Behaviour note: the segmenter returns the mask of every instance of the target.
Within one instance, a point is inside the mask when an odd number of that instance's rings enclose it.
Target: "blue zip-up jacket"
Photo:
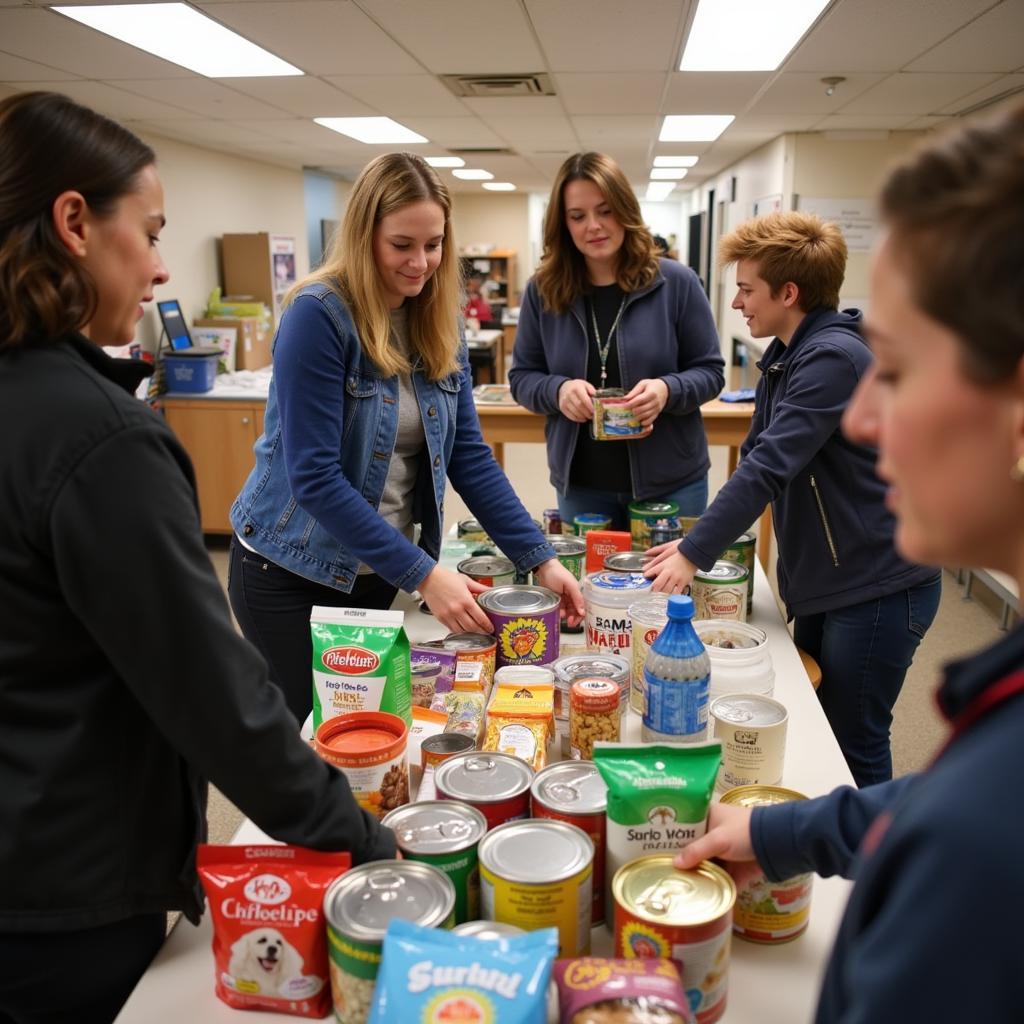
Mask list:
[[[931,579],[937,570],[905,562],[894,548],[895,519],[885,506],[885,485],[875,473],[876,450],[850,442],[840,431],[841,418],[857,384],[873,359],[859,332],[860,312],[821,309],[807,313],[787,347],[778,337],[770,343],[757,367],[763,372],[756,389],[754,414],[738,467],[678,548],[688,559],[702,569],[710,569],[719,555],[772,503],[778,550],[778,586],[790,617],[825,612],[895,593]]]
[[[755,809],[750,822],[755,855],[773,882],[807,871],[855,879],[823,981],[816,1018],[817,1024],[952,1024],[966,1020],[995,1024],[1021,1021],[1024,1004],[1024,948],[1019,931],[1024,909],[1021,867],[1024,862],[1024,822],[1018,815],[1024,766],[1024,627],[1020,627],[987,651],[949,666],[937,697],[944,713],[958,728],[958,733],[928,771],[858,790],[843,787],[822,798]],[[1002,693],[1008,696],[972,721],[972,714]]]
[[[700,406],[716,396],[724,385],[724,366],[717,332],[708,302],[693,271],[673,260],[661,259],[659,276],[646,288],[629,294],[615,337],[623,388],[628,392],[640,379],[661,378],[669,387],[668,401],[647,439],[627,443],[634,497],[641,500],[659,497],[706,475],[710,464]],[[568,379],[586,379],[588,346],[586,303],[580,295],[565,314],[557,314],[545,309],[534,281],[529,281],[520,311],[509,381],[513,398],[527,409],[547,416],[545,431],[551,483],[559,493],[566,494],[579,430],[589,428],[563,417],[558,406],[558,390]]]
[[[273,343],[273,372],[262,434],[255,446],[256,464],[231,510],[231,524],[247,545],[283,568],[346,593],[351,593],[361,561],[395,586],[412,592],[435,566],[440,547],[446,476],[518,571],[526,572],[556,555],[521,504],[482,436],[473,400],[467,352],[463,342],[459,371],[432,383],[419,370],[412,373],[426,439],[413,498],[413,519],[422,525],[418,547],[377,514],[398,430],[398,379],[383,377],[365,353],[345,301],[326,285],[316,283],[302,290],[285,312]]]

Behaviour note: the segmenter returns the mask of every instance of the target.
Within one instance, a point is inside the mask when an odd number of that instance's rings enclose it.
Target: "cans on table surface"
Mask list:
[[[464,802],[481,811],[490,829],[507,822],[527,817],[529,813],[529,794],[534,775],[530,766],[520,759],[511,755],[495,752],[479,752],[473,751],[447,758],[435,771],[435,784],[438,798]]]
[[[633,501],[628,506],[632,542],[634,550],[645,551],[651,546],[650,537],[650,527],[660,519],[665,519],[669,517],[678,517],[680,511],[678,503],[673,501]]]
[[[487,830],[486,820],[479,810],[459,801],[436,800],[419,802],[392,811],[382,821],[395,832],[396,842],[405,860],[430,864],[449,877],[455,889],[454,921],[458,923],[476,919],[479,913],[479,880],[477,845]]]
[[[644,552],[635,551],[618,551],[605,556],[603,563],[603,569],[616,572],[643,573],[645,565]]]
[[[563,525],[560,510],[557,508],[549,508],[542,511],[542,530],[547,535],[561,535],[563,532]]]
[[[593,761],[575,761],[569,760],[549,765],[535,776],[531,789],[531,809],[533,818],[547,818],[567,822],[579,828],[589,836],[594,846],[592,912],[592,924],[605,922],[606,809],[607,805],[607,787]]]
[[[620,708],[624,712],[627,704],[630,684],[630,662],[627,657],[613,653],[584,652],[576,654],[568,654],[559,658],[552,665],[555,683],[555,718],[567,720],[569,713],[569,688],[576,679],[590,677],[605,677],[616,683],[620,689]]]
[[[756,538],[754,532],[745,532],[731,545],[723,551],[722,559],[734,562],[744,567],[748,571],[747,586],[747,618],[752,612],[752,607],[754,584]]]
[[[685,871],[672,867],[673,854],[656,854],[631,861],[617,871],[612,883],[614,906],[614,956],[629,958],[643,957],[672,959],[681,969],[686,994],[699,1024],[711,1024],[721,1018],[726,1008],[728,966],[733,909],[736,899],[736,886],[725,870],[705,860],[696,869]]]
[[[457,537],[466,541],[490,544],[491,540],[482,526],[476,518],[467,518],[457,522]]]
[[[690,585],[690,594],[694,602],[694,619],[730,619],[742,622],[746,620],[748,571],[742,566],[725,560],[718,560],[710,570],[696,572]]]
[[[732,693],[715,698],[711,703],[710,710],[714,736],[722,742],[722,763],[716,783],[719,790],[757,784],[773,786],[782,781],[788,713],[783,704],[761,694]]]
[[[425,738],[421,744],[421,754],[423,769],[435,768],[443,761],[458,754],[474,751],[476,747],[473,738],[463,733],[456,733],[442,732]]]
[[[514,564],[508,559],[500,556],[488,555],[481,555],[468,558],[460,562],[457,567],[459,572],[482,584],[489,586],[499,586],[513,583],[516,575]]]
[[[374,986],[380,963],[382,942],[389,922],[396,917],[428,927],[451,927],[456,896],[452,880],[431,865],[409,861],[376,861],[353,868],[334,881],[325,894],[324,911],[327,927],[332,996],[336,1018],[343,1024],[365,1024],[371,1008]]]
[[[711,663],[710,699],[728,693],[757,693],[771,697],[774,686],[774,670],[765,631],[752,624],[731,620],[711,620],[695,621],[694,628],[707,650]]]
[[[572,759],[591,760],[595,741],[619,742],[621,734],[621,716],[620,703],[622,690],[616,683],[605,677],[577,679],[571,684],[569,726],[570,752]]]
[[[630,604],[628,611],[631,619],[632,642],[631,647],[631,670],[630,705],[635,712],[642,715],[644,711],[645,693],[644,664],[650,648],[658,634],[668,621],[667,603],[669,595],[661,593],[647,595]]]
[[[354,797],[361,807],[378,818],[409,801],[409,778],[406,756],[408,728],[403,719],[387,712],[361,712],[345,713],[322,722],[314,737],[314,749],[322,758],[341,770],[348,781]]]
[[[575,516],[573,523],[575,534],[578,536],[585,536],[586,533],[592,530],[606,530],[610,529],[611,523],[611,518],[597,513],[582,513]]]
[[[586,607],[586,643],[589,650],[623,655],[629,657],[632,638],[632,628],[628,610],[629,606],[646,591],[650,589],[653,582],[641,573],[620,573],[603,570],[589,575],[584,579],[582,589]]]
[[[620,388],[606,388],[597,390],[592,396],[593,413],[591,433],[594,439],[601,441],[630,440],[645,437],[651,432],[651,427],[642,425],[635,412],[626,405],[625,391]]]
[[[559,932],[559,956],[575,956],[589,953],[592,903],[594,846],[589,836],[575,825],[552,819],[532,819],[498,826],[481,839],[478,852],[480,864],[482,913],[486,918],[532,930],[554,926]]]
[[[684,529],[678,517],[673,516],[660,519],[650,525],[648,533],[648,539],[651,547],[670,542],[678,542],[684,537]]]
[[[726,866],[738,889],[733,925],[735,934],[750,941],[771,944],[788,942],[802,934],[808,926],[813,880],[813,873],[801,874],[779,882],[769,882],[755,862],[733,862]],[[774,786],[750,785],[727,790],[720,798],[720,803],[751,808],[808,799],[803,794],[790,789]]]
[[[577,537],[565,535],[549,535],[545,538],[554,548],[559,561],[579,580],[583,579],[586,550],[585,541]]]
[[[496,643],[496,666],[547,664],[559,656],[560,631],[560,597],[545,587],[533,585],[508,585],[492,589],[478,596],[478,602],[493,624]]]

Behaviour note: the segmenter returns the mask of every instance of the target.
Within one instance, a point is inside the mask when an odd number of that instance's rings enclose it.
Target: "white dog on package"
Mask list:
[[[302,976],[303,958],[277,929],[263,927],[248,932],[235,942],[231,948],[229,972],[233,980],[257,984],[260,994],[273,995],[284,994],[287,983]]]

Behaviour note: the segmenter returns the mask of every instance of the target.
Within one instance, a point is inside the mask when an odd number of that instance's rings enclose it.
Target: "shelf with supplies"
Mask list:
[[[495,249],[485,253],[470,253],[464,252],[460,254],[460,268],[465,278],[474,273],[481,273],[484,279],[482,289],[483,296],[496,314],[495,319],[500,319],[500,310],[512,305],[516,305],[516,252],[512,250]]]

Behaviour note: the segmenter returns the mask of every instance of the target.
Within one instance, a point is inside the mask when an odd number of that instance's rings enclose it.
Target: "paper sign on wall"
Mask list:
[[[815,213],[823,219],[837,224],[842,232],[850,252],[867,252],[872,248],[878,228],[878,223],[873,201],[867,198],[844,198],[838,199],[801,196],[797,197],[796,208],[801,211]]]

